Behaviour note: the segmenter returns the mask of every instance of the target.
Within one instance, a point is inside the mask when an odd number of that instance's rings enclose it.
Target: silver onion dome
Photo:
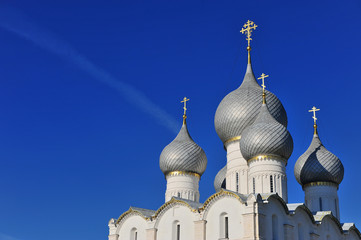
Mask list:
[[[239,88],[226,95],[218,106],[215,116],[215,128],[218,135],[224,144],[228,140],[242,135],[243,130],[254,122],[259,112],[262,103],[258,100],[262,93],[262,89],[257,82],[254,76],[250,62],[249,61],[243,81]],[[276,120],[285,126],[287,126],[287,117],[285,109],[280,101],[273,93],[266,91],[267,95],[267,100],[269,111]]]
[[[192,139],[188,132],[186,122],[184,118],[183,124],[178,134],[174,140],[164,148],[160,156],[160,160],[159,162],[160,168],[165,175],[171,172],[175,171],[179,171],[192,173],[196,173],[202,175],[206,169],[207,163],[207,159],[205,153],[202,148],[195,143]]]
[[[288,160],[292,153],[293,149],[293,141],[291,136],[289,132],[285,126],[281,124],[271,115],[269,111],[266,103],[263,103],[260,110],[259,114],[253,124],[246,128],[243,133],[240,142],[240,149],[243,156],[246,160],[250,160],[252,158],[257,156],[264,155],[280,157],[285,160]]]
[[[308,149],[297,160],[294,168],[294,172],[296,179],[302,186],[309,183],[316,182],[330,182],[338,185],[342,182],[344,174],[344,168],[339,158],[325,148],[320,140],[316,130],[317,125],[315,127],[315,133],[313,137],[312,141]]]
[[[223,188],[226,188],[226,179],[227,165],[226,165],[218,172],[214,180],[214,187],[216,192],[217,192]]]

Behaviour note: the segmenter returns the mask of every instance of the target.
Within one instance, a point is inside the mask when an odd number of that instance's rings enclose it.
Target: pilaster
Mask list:
[[[157,238],[157,230],[156,228],[152,228],[150,229],[146,229],[146,240],[156,240]]]
[[[195,240],[206,240],[206,225],[207,221],[205,220],[198,220],[200,221],[196,221],[194,222],[195,230]]]

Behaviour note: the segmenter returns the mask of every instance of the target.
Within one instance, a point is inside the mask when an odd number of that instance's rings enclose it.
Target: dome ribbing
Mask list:
[[[207,163],[207,159],[205,153],[202,148],[195,143],[190,136],[187,127],[185,118],[183,124],[176,138],[169,144],[164,148],[160,156],[160,160],[159,162],[160,168],[165,175],[171,172],[175,171],[179,171],[192,173],[196,173],[202,175],[206,169]]]
[[[286,160],[291,156],[293,149],[293,141],[291,136],[289,132],[286,127],[273,118],[268,109],[266,104],[264,103],[261,107],[260,111],[254,123],[245,129],[243,133],[242,137],[240,141],[240,147],[242,155],[247,161],[254,157],[262,155],[274,156],[279,157]]]
[[[215,116],[215,128],[218,135],[224,144],[228,140],[238,136],[241,136],[244,129],[249,126],[255,121],[261,106],[261,102],[258,100],[262,93],[262,89],[257,82],[253,73],[251,63],[248,63],[247,70],[242,83],[239,88],[233,91],[223,98],[217,109]],[[287,126],[287,117],[286,112],[282,104],[279,100],[273,93],[266,91],[269,111],[276,120],[285,126]]]

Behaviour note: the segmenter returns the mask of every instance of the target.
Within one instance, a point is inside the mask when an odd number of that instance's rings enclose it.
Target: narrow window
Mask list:
[[[236,192],[240,191],[239,190],[239,175],[240,174],[236,173]]]
[[[270,179],[270,191],[272,194],[273,190],[273,177],[271,174]]]
[[[181,195],[180,192],[179,191],[177,195],[180,199]]]
[[[303,228],[301,224],[298,224],[298,240],[304,240],[303,234],[304,234]]]
[[[180,224],[177,224],[177,235],[176,233],[177,237],[177,238],[175,239],[180,240]]]
[[[228,217],[225,217],[225,238],[229,239],[227,238],[229,238],[228,223]]]
[[[322,209],[322,198],[319,198],[320,211],[324,211]]]
[[[253,178],[253,193],[255,193],[255,178]]]
[[[272,240],[278,240],[278,220],[276,215],[273,215],[272,218]]]
[[[335,213],[337,219],[338,217],[338,213],[337,204],[337,200],[336,199],[334,200],[335,206]]]
[[[135,235],[134,240],[137,240],[137,232],[135,232]]]

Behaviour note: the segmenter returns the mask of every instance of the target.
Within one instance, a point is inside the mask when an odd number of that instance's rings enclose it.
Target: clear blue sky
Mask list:
[[[188,125],[192,138],[207,152],[208,166],[200,184],[201,202],[213,193],[213,178],[226,161],[226,154],[213,126],[215,110],[222,98],[241,84],[246,67],[246,40],[239,32],[244,22],[251,18],[259,27],[253,34],[252,57],[255,74],[269,73],[268,89],[280,98],[288,114],[290,131],[296,146],[287,166],[289,202],[303,202],[303,191],[294,178],[293,169],[296,159],[307,149],[312,137],[312,117],[307,111],[314,105],[322,109],[318,115],[320,136],[325,146],[342,160],[345,168],[345,178],[339,189],[342,222],[354,222],[361,228],[360,134],[361,2],[357,0],[335,1],[122,1],[79,0],[45,1],[5,0],[0,3],[0,234],[0,240],[92,240],[107,239],[107,222],[112,217],[116,218],[131,206],[156,209],[164,203],[165,180],[158,164],[160,152],[176,135],[159,117],[152,107],[158,106],[181,126],[182,107],[179,101],[185,96],[190,97]],[[134,94],[123,89],[135,88],[154,104],[134,101]]]

